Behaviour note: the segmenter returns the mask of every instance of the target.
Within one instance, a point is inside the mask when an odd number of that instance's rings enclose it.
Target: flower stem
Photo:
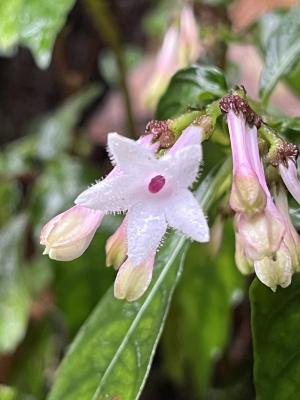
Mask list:
[[[169,128],[176,138],[178,138],[183,130],[189,126],[194,120],[205,113],[202,111],[190,111],[192,112],[188,112],[181,115],[177,118],[173,119],[170,123]]]
[[[122,92],[124,104],[127,116],[127,128],[130,136],[135,138],[135,129],[134,118],[131,104],[130,95],[126,79],[126,67],[123,54],[122,43],[117,27],[112,14],[109,8],[106,0],[85,0],[86,7],[97,28],[103,39],[112,50],[114,54],[116,63],[119,73],[119,85]]]

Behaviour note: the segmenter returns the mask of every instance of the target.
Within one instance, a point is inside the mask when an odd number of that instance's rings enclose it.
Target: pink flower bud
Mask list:
[[[257,141],[257,132],[254,132],[246,123],[245,119],[241,116],[235,114],[231,109],[227,116],[228,126],[230,135],[233,163],[233,178],[232,189],[230,199],[230,206],[237,212],[252,214],[263,210],[266,205],[266,196],[259,180],[258,173],[255,163],[257,157],[259,160],[259,153]],[[250,134],[255,133],[255,136]]]
[[[281,177],[284,182],[284,183],[288,190],[297,202],[300,204],[300,183],[298,179],[297,173],[297,169],[296,165],[294,161],[289,159],[287,162],[287,167],[282,163],[279,164],[279,170]]]
[[[202,49],[200,44],[199,35],[199,30],[195,16],[191,6],[187,5],[183,7],[183,8],[180,14],[180,21],[179,44],[178,52],[179,56],[179,64],[182,68],[194,61],[199,57]]]
[[[148,259],[138,266],[134,266],[128,259],[123,263],[118,272],[114,285],[114,296],[119,299],[125,299],[130,302],[134,301],[141,297],[144,293],[148,287],[151,281],[153,268],[154,264],[154,260],[155,256],[151,255]]]
[[[124,261],[126,257],[127,251],[127,222],[126,217],[114,234],[109,237],[106,243],[105,250],[106,248],[106,263],[107,267],[112,266],[117,270]]]
[[[48,254],[51,259],[62,261],[69,261],[77,258],[82,255],[89,245],[94,235],[102,220],[104,213],[77,205],[56,216],[47,223],[42,229],[40,237],[40,243],[45,246],[44,254]]]
[[[278,250],[283,239],[283,236],[285,232],[285,227],[280,215],[275,209],[273,210],[268,209],[262,212],[249,216],[242,214],[236,216],[236,227],[241,239],[246,256],[251,259],[256,260],[270,256]]]
[[[151,109],[155,107],[159,98],[166,88],[168,84],[170,78],[176,71],[179,67],[177,58],[178,40],[178,28],[172,24],[167,31],[164,37],[162,46],[157,56],[155,67],[149,84],[146,89],[145,94],[145,102],[147,106]]]

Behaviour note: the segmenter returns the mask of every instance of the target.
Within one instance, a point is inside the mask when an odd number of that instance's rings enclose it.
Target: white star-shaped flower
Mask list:
[[[100,210],[107,213],[128,211],[127,220],[128,258],[132,264],[138,266],[157,249],[166,231],[168,226],[178,230],[192,239],[201,242],[209,241],[209,231],[206,219],[201,208],[189,188],[196,179],[202,157],[202,152],[200,142],[200,130],[198,129],[198,140],[181,148],[178,145],[176,151],[171,151],[159,158],[155,157],[151,149],[138,142],[114,133],[108,135],[108,148],[114,165],[119,166],[120,174],[105,179],[86,190],[77,197],[75,203],[96,210]]]

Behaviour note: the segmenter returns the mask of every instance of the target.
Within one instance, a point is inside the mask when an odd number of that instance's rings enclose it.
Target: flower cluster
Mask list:
[[[259,279],[274,291],[278,285],[286,288],[290,283],[293,272],[300,270],[300,256],[299,237],[291,222],[288,211],[286,191],[281,184],[272,183],[273,197],[266,181],[262,160],[259,152],[257,128],[261,126],[261,121],[249,107],[244,108],[245,101],[241,98],[237,102],[236,95],[234,99],[228,102],[228,95],[225,103],[226,110],[221,101],[221,110],[227,113],[227,120],[231,142],[233,165],[233,175],[230,199],[230,206],[235,212],[234,224],[236,235],[236,263],[242,273],[250,273],[254,270]],[[283,167],[279,166],[281,174]],[[291,167],[289,162],[287,170]],[[249,121],[249,109],[251,117]]]
[[[191,125],[182,134],[173,146],[160,157],[156,156],[157,144],[152,142],[153,135],[146,135],[137,141],[112,133],[108,135],[108,148],[114,169],[107,177],[86,190],[77,197],[74,207],[52,219],[43,229],[41,235],[41,244],[46,245],[44,253],[57,260],[71,260],[81,255],[89,245],[105,213],[128,212],[119,228],[108,240],[106,246],[107,264],[115,267],[118,271],[114,289],[115,296],[121,299],[125,298],[129,301],[133,301],[142,295],[150,283],[154,264],[155,254],[169,225],[192,239],[201,242],[209,241],[209,232],[206,219],[198,203],[189,189],[197,177],[202,158],[201,139],[202,130],[199,126]]]

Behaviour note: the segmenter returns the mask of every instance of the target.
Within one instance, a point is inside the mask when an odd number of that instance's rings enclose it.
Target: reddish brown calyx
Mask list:
[[[288,165],[288,160],[292,161],[296,164],[299,153],[299,151],[298,147],[294,144],[287,142],[283,141],[277,146],[276,150],[269,159],[270,164],[276,167],[280,164],[283,164],[287,169]]]
[[[256,126],[258,130],[263,122],[261,117],[253,110],[245,99],[240,96],[236,94],[225,95],[219,102],[220,109],[223,113],[227,113],[231,110],[237,115],[241,113],[250,127]]]
[[[162,149],[167,149],[173,146],[176,140],[176,139],[172,131],[170,130],[169,125],[170,121],[168,120],[161,121],[159,120],[151,120],[153,121],[149,121],[147,125],[146,124],[145,134],[152,134],[153,136],[153,142],[158,141],[159,141],[161,150]]]

